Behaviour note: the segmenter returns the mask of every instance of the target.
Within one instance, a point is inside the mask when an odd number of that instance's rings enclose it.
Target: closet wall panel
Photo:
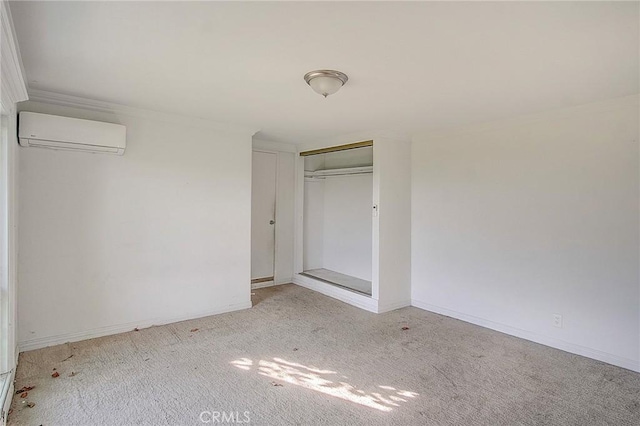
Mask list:
[[[320,180],[316,181],[306,181],[304,184],[305,197],[304,195],[304,218],[303,265],[304,270],[323,268],[324,244],[324,192],[325,181]]]
[[[324,185],[324,248],[323,252],[324,268],[368,281],[372,280],[372,216],[371,212],[373,188],[372,174],[330,178],[326,179]]]

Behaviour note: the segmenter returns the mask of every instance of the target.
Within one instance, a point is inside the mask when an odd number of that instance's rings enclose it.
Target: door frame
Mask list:
[[[279,165],[280,159],[279,152],[277,151],[259,148],[252,148],[252,153],[257,152],[270,154],[274,154],[276,158],[275,194],[274,207],[274,220],[275,222],[273,230],[274,234],[274,246],[273,279],[272,281],[262,282],[251,284],[251,289],[274,286],[278,281],[278,276],[277,267],[279,255],[279,241],[277,229],[279,223],[278,218],[278,202],[279,186],[278,184],[280,176],[280,170]],[[252,174],[253,172],[253,161],[252,163]],[[252,189],[252,196],[253,194],[253,187]]]
[[[0,374],[8,373],[11,370],[13,362],[10,351],[10,335],[11,331],[10,326],[11,321],[10,316],[11,307],[9,302],[10,294],[10,253],[11,248],[9,240],[10,227],[9,220],[10,211],[9,194],[10,165],[9,162],[9,117],[2,112],[0,116],[0,251],[1,255],[0,262]]]

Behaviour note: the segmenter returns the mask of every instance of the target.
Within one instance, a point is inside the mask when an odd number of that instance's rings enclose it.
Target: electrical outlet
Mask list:
[[[558,314],[553,314],[553,324],[555,327],[562,328],[563,324],[562,315]]]

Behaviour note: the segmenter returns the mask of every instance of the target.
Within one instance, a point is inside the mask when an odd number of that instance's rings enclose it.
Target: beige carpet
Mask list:
[[[640,374],[570,354],[414,308],[375,315],[297,286],[289,285],[257,290],[253,309],[23,353],[18,367],[16,387],[36,385],[24,400],[16,394],[9,425],[186,425],[219,424],[222,420],[261,425],[317,424],[336,425],[374,424],[403,425],[605,425],[640,425]],[[31,409],[23,401],[36,403]],[[60,377],[52,377],[55,368]]]

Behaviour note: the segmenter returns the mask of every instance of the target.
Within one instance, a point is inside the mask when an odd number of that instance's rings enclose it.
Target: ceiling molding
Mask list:
[[[111,114],[118,116],[126,116],[185,125],[207,128],[221,132],[230,133],[240,133],[252,136],[259,131],[259,129],[230,123],[223,123],[201,118],[169,113],[134,107],[75,96],[62,94],[43,90],[29,89],[28,92],[30,101],[56,105],[79,109]]]
[[[9,6],[6,1],[2,0],[1,3],[1,52],[1,66],[0,70],[1,76],[1,96],[2,110],[7,113],[15,111],[15,103],[29,99],[25,82],[25,76],[18,45],[17,46],[13,23]]]
[[[604,112],[612,109],[638,107],[640,106],[640,94],[636,94],[628,96],[621,97],[565,108],[550,110],[534,114],[530,114],[472,125],[440,130],[421,132],[414,135],[412,139],[412,143],[417,143],[459,136],[469,134],[493,131],[505,128],[521,126],[541,121],[557,120],[564,119],[580,114]]]

